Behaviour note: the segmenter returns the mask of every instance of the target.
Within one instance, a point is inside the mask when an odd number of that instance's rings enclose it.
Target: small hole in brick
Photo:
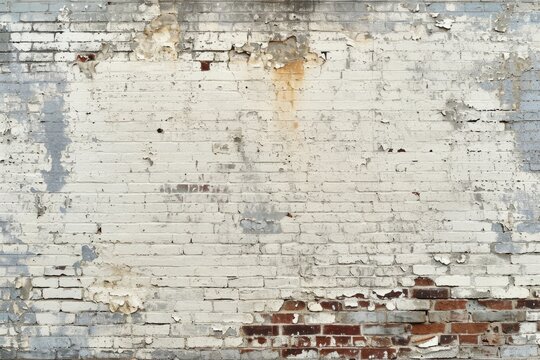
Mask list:
[[[201,66],[201,71],[209,71],[210,69],[210,63],[212,62],[208,61],[202,61],[200,62]]]
[[[162,133],[165,131],[161,128],[159,128],[158,127],[157,132],[161,134]]]

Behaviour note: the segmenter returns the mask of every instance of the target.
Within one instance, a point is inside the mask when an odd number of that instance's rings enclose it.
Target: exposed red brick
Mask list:
[[[322,347],[331,346],[332,342],[332,337],[328,336],[317,336],[316,339],[316,346],[318,347]]]
[[[257,335],[262,336],[275,336],[279,334],[279,330],[277,326],[263,325],[247,325],[242,327],[242,330],[245,335],[249,336],[253,336]]]
[[[437,300],[435,304],[435,310],[461,310],[466,309],[467,301],[468,300]]]
[[[518,323],[503,323],[501,324],[502,330],[502,332],[506,334],[511,333],[515,333],[519,332],[520,326],[520,324]]]
[[[415,279],[415,286],[434,286],[435,284],[435,283],[432,279],[425,277],[419,277]]]
[[[487,323],[453,323],[452,322],[451,327],[453,333],[464,334],[477,334],[485,332],[487,329],[489,324]]]
[[[443,323],[433,323],[429,324],[412,324],[412,328],[411,330],[412,334],[417,335],[423,335],[432,334],[443,333],[445,330],[445,324]]]
[[[360,335],[360,326],[358,325],[324,325],[323,329],[323,333],[325,334],[334,335]]]
[[[343,347],[350,346],[352,345],[351,340],[353,339],[349,336],[334,336],[334,341],[336,345],[336,346]]]
[[[309,351],[318,353],[318,349],[314,348],[287,348],[281,350],[281,356],[283,357],[294,356],[298,356],[303,354],[301,353],[307,352]]]
[[[201,72],[202,71],[208,71],[210,70],[210,66],[211,62],[209,61],[200,61]]]
[[[372,360],[379,359],[395,359],[397,355],[397,353],[396,349],[390,348],[377,349],[375,348],[364,348],[362,349],[361,350],[361,359],[368,359]]]
[[[390,337],[373,336],[372,338],[371,336],[371,341],[370,346],[375,347],[389,347],[393,345],[392,340]]]
[[[286,300],[283,304],[280,310],[281,311],[297,311],[304,310],[306,307],[306,303],[302,301]]]
[[[498,310],[508,310],[512,309],[512,301],[510,300],[492,300],[484,299],[482,300],[478,300],[478,303],[483,306],[489,309]]]
[[[391,291],[383,295],[380,295],[376,294],[376,296],[380,299],[392,299],[397,298],[404,294],[404,292],[407,290],[402,291],[398,291],[392,290]]]
[[[273,314],[272,317],[272,323],[281,324],[292,324],[294,320],[295,316],[295,314]]]
[[[358,301],[358,306],[362,308],[366,308],[370,306],[370,301]]]
[[[413,298],[424,299],[446,299],[449,297],[449,293],[450,293],[448,288],[418,288],[412,290],[412,296]]]
[[[285,335],[312,335],[319,334],[321,330],[321,326],[319,325],[284,325],[282,329],[282,334]]]
[[[96,58],[95,54],[88,54],[84,55],[77,55],[77,61],[81,62],[85,63],[84,62],[96,60],[94,59]]]
[[[517,308],[523,308],[536,309],[540,309],[540,299],[520,299],[518,300],[517,301]]]
[[[257,342],[261,345],[266,343],[267,341],[267,339],[263,337],[258,337],[257,340]]]
[[[341,311],[343,308],[343,306],[341,302],[337,301],[322,301],[319,303],[324,310],[335,311]]]
[[[459,340],[460,344],[474,344],[474,345],[478,344],[478,335],[459,335]]]
[[[439,341],[441,345],[447,345],[457,341],[458,337],[457,335],[441,335],[440,337],[440,341]]]
[[[357,357],[359,353],[359,349],[351,348],[328,348],[326,349],[321,349],[320,351],[320,355],[322,356],[326,356],[331,354],[334,353],[340,356],[340,358],[344,358],[351,357],[355,358]]]

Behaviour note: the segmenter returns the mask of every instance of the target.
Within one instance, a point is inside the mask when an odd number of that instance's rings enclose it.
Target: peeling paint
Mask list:
[[[228,58],[233,59],[240,54],[246,54],[249,56],[247,61],[250,66],[259,67],[263,67],[267,69],[279,69],[292,64],[299,64],[306,63],[319,65],[325,62],[321,56],[311,51],[309,47],[307,38],[303,36],[291,36],[281,40],[272,40],[267,43],[253,43],[249,42],[241,46],[234,46]]]
[[[178,56],[178,44],[180,40],[180,29],[176,13],[163,13],[151,21],[145,28],[143,33],[137,34],[135,38],[136,46],[134,52],[136,59],[143,60],[163,61],[164,60],[176,60]]]
[[[140,310],[144,309],[143,300],[148,295],[147,287],[139,284],[128,266],[116,266],[102,265],[105,273],[111,273],[111,275],[96,279],[95,282],[88,286],[84,292],[84,299],[99,303],[103,303],[108,305],[109,311],[126,314],[132,314]]]
[[[100,49],[97,53],[78,55],[75,62],[78,66],[81,72],[85,74],[87,78],[92,79],[96,74],[96,66],[102,61],[112,58],[114,53],[111,45],[109,44],[103,43]]]

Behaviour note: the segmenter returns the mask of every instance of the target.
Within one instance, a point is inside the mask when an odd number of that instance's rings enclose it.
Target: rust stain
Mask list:
[[[295,115],[296,109],[297,93],[303,84],[304,76],[304,64],[303,59],[288,63],[283,67],[278,69],[274,69],[273,74],[273,81],[276,99],[275,104],[279,126],[288,130],[295,130],[300,127]]]

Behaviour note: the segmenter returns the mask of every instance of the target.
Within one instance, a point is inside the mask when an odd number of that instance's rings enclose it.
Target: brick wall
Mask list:
[[[540,67],[538,27],[540,8],[538,1],[408,1],[268,0],[262,1],[144,0],[0,0],[0,359],[275,359],[282,358],[409,359],[419,358],[530,359],[539,358],[540,284],[540,135]]]

